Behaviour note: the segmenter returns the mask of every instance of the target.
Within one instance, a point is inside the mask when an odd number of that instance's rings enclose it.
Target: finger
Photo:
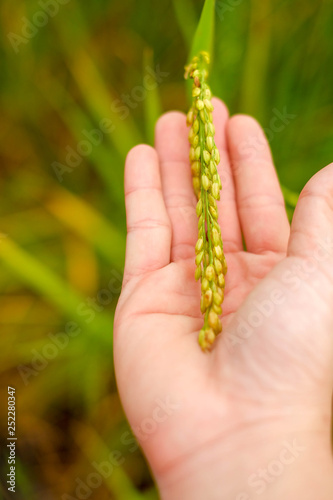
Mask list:
[[[170,262],[171,230],[170,221],[166,209],[163,198],[158,157],[156,151],[149,146],[141,145],[132,148],[127,157],[125,167],[125,196],[127,220],[127,236],[125,270],[124,283],[128,281],[131,277],[140,275],[163,267]]]
[[[219,211],[219,221],[221,228],[224,249],[226,253],[228,252],[241,251],[243,248],[241,230],[237,210],[234,181],[231,169],[228,151],[226,133],[226,128],[229,117],[229,113],[225,104],[219,99],[213,97],[212,102],[214,107],[213,114],[213,121],[215,128],[215,142],[220,154],[221,159],[218,167],[218,171],[221,178],[222,185],[221,200],[217,202]]]
[[[290,233],[290,229],[283,197],[277,175],[274,167],[268,142],[258,122],[249,116],[241,115],[236,115],[229,120],[227,128],[227,135],[233,174],[235,180],[237,204],[243,234],[248,251],[258,254],[269,251],[280,253],[286,251]]]
[[[287,254],[289,255],[313,258],[321,262],[327,262],[331,270],[333,257],[333,163],[316,173],[306,185],[302,191],[294,213],[291,229],[291,234]]]
[[[163,115],[157,122],[155,134],[155,144],[160,160],[162,183],[164,198],[165,202],[172,226],[172,237],[171,260],[176,261],[182,259],[192,258],[194,255],[194,248],[197,238],[197,222],[195,210],[196,204],[196,198],[193,190],[190,165],[189,160],[189,151],[188,132],[185,115],[179,112],[170,112]]]

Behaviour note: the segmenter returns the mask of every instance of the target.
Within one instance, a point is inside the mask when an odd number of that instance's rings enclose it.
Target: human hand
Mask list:
[[[265,135],[253,118],[239,115],[229,119],[225,105],[215,98],[214,107],[215,141],[221,156],[219,168],[223,189],[218,203],[222,235],[228,268],[222,319],[223,329],[211,353],[203,354],[196,340],[204,319],[200,311],[200,284],[194,281],[197,222],[188,156],[188,132],[183,114],[176,112],[166,113],[157,124],[155,149],[144,145],[137,146],[128,154],[125,171],[125,187],[128,233],[123,289],[116,312],[114,335],[116,377],[125,412],[149,462],[163,499],[253,500],[265,492],[265,499],[311,499],[326,500],[333,498],[332,467],[330,438],[333,361],[333,203],[333,165],[326,167],[312,178],[301,194],[290,229],[279,184]],[[243,250],[242,233],[248,250]]]

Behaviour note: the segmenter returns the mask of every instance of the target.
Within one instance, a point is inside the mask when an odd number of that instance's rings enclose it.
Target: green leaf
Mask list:
[[[145,126],[146,130],[146,136],[149,144],[153,146],[154,144],[154,136],[155,126],[157,119],[161,116],[162,112],[162,106],[158,84],[154,87],[156,88],[152,88],[147,91],[147,95],[144,101]],[[154,67],[154,62],[153,51],[150,47],[145,47],[143,55],[143,74],[146,74],[146,67]]]
[[[282,192],[285,200],[286,204],[293,208],[295,208],[297,204],[299,196],[300,195],[287,187],[283,185],[281,185]]]
[[[180,30],[184,39],[187,49],[190,50],[193,38],[193,34],[195,33],[195,29],[197,22],[197,18],[195,8],[192,0],[173,0],[173,5],[175,14],[178,24]]]
[[[97,60],[93,53],[94,52],[93,45],[87,41],[82,16],[77,15],[79,11],[75,11],[75,18],[68,17],[67,21],[63,23],[63,18],[56,16],[54,20],[57,33],[57,40],[61,47],[64,59],[73,78],[80,92],[85,104],[91,115],[98,124],[103,120],[110,118],[114,127],[112,134],[105,135],[111,143],[113,147],[121,156],[124,159],[131,148],[137,144],[143,142],[141,131],[130,114],[130,110],[128,109],[128,114],[124,120],[114,109],[120,102],[115,91],[105,81]],[[80,33],[77,37],[73,37],[73,25]]]
[[[215,21],[215,0],[206,0],[205,2],[192,44],[191,50],[190,51],[188,63],[192,61],[193,57],[197,56],[201,51],[206,51],[210,55],[210,59],[212,62],[213,48],[214,39]],[[192,82],[188,79],[187,86],[187,91],[189,102],[192,100],[191,96]]]
[[[94,340],[96,338],[109,344],[112,342],[111,335],[113,323],[111,318],[104,312],[99,313],[92,322],[87,322],[83,315],[78,312],[78,307],[85,302],[85,297],[81,296],[78,292],[69,287],[66,282],[53,271],[24,249],[8,237],[1,240],[0,249],[0,261],[26,284],[38,294],[52,304],[68,318],[76,321]]]
[[[111,265],[121,271],[124,267],[125,239],[124,235],[109,221],[104,218],[102,214],[97,211],[83,199],[65,189],[60,188],[52,190],[46,203],[46,209],[65,226],[73,230],[85,240],[96,248]]]
[[[189,58],[189,62],[201,51],[206,51],[212,56],[214,37],[215,17],[215,0],[206,0],[204,5],[197,29],[194,37],[191,49]]]
[[[100,463],[107,457],[112,456],[112,451],[103,437],[102,438],[92,425],[86,424],[77,421],[73,433],[74,439],[89,463]],[[142,492],[137,490],[125,468],[119,466],[112,468],[111,463],[110,464],[110,469],[112,473],[108,474],[105,480],[105,485],[115,500],[145,500],[145,496]]]
[[[44,80],[41,85],[37,80],[36,84],[41,96],[56,112],[72,134],[74,140],[78,142],[82,140],[82,130],[86,130],[90,131],[96,128],[96,124],[89,116],[75,101],[69,92],[58,82],[56,78],[50,78],[46,85]],[[110,168],[110,164],[116,166],[119,162],[119,158],[116,151],[104,141],[99,146],[93,148],[89,156],[89,160],[104,182],[109,195],[113,202],[119,206],[124,205],[124,199],[122,189],[123,182],[122,173],[122,169],[116,167]],[[65,100],[66,106],[62,105]]]

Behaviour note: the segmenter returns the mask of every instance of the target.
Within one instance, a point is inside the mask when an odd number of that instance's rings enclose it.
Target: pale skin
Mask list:
[[[178,112],[167,113],[157,122],[155,149],[145,145],[136,146],[127,156],[125,171],[125,188],[128,234],[123,288],[116,312],[114,339],[116,376],[125,412],[150,465],[162,500],[253,500],[257,498],[287,500],[331,500],[333,496],[333,466],[330,443],[333,358],[333,164],[317,173],[303,189],[290,228],[281,191],[268,144],[258,123],[251,117],[240,115],[230,117],[222,101],[213,98],[215,133],[215,141],[221,155],[219,170],[223,186],[219,207],[219,217],[228,269],[222,318],[223,330],[210,353],[203,353],[196,340],[203,321],[200,308],[200,284],[194,281],[194,248],[197,238],[197,221],[188,156],[189,148],[185,115]],[[168,405],[168,409],[161,408],[160,401]],[[243,249],[242,234],[247,250]]]

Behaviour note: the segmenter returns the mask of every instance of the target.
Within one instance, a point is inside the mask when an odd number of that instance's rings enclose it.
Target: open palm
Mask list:
[[[251,488],[247,481],[250,474],[275,456],[284,440],[302,436],[307,451],[299,463],[306,463],[319,439],[326,468],[331,467],[329,452],[330,412],[332,388],[333,272],[333,207],[330,201],[333,190],[333,166],[328,167],[315,176],[304,189],[295,212],[291,234],[282,196],[266,139],[258,124],[252,118],[239,115],[230,119],[223,103],[216,99],[214,105],[215,142],[221,154],[220,173],[223,189],[218,208],[228,270],[222,316],[223,330],[210,354],[202,353],[196,340],[203,321],[200,306],[200,284],[194,281],[194,248],[197,236],[196,200],[192,189],[185,116],[176,112],[165,114],[157,124],[155,149],[143,145],[135,147],[128,155],[125,172],[125,185],[128,231],[124,285],[117,309],[115,324],[115,362],[118,385],[128,419],[147,457],[163,498],[208,499],[236,498],[237,489]],[[207,494],[209,478],[225,477],[223,491],[219,488]],[[286,494],[285,483],[266,484],[277,494]],[[256,461],[240,460],[239,455],[257,450]],[[237,487],[230,481],[237,468]],[[247,246],[244,252],[242,235]]]

